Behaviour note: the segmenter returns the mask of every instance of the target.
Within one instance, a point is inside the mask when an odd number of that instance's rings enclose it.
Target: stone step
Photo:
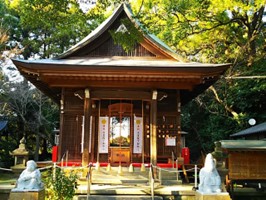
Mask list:
[[[151,196],[145,195],[90,195],[89,198],[91,200],[105,199],[108,200],[139,200],[151,200],[152,198]],[[87,200],[87,196],[85,195],[80,195],[74,200]],[[163,200],[163,197],[158,196],[154,196],[154,199],[157,200]]]
[[[97,170],[93,169],[92,174],[91,181],[92,179],[92,184],[108,184],[112,185],[117,184],[129,184],[134,185],[143,184],[147,184],[149,175],[148,171],[143,172],[139,171],[130,172],[129,173],[127,168],[122,168],[122,173],[118,173],[118,172],[117,168],[115,168],[110,171],[108,171],[104,168],[100,168],[100,170]],[[84,176],[79,178],[79,184],[86,184],[88,180]]]
[[[135,176],[137,175],[148,176],[149,172],[149,171],[142,172],[140,171],[136,171],[136,170],[132,172],[130,172],[127,170],[122,170],[120,174],[117,169],[113,169],[109,171],[108,171],[104,169],[100,169],[102,170],[97,171],[99,170],[94,170],[92,171],[92,175],[106,174],[107,175],[115,175],[119,174],[121,176]]]
[[[168,170],[160,169],[162,170],[158,171],[159,177],[160,181],[159,179],[161,185],[173,185],[182,184],[182,180],[180,174],[179,175],[175,168],[170,168],[166,169]],[[178,175],[178,179],[177,181],[177,177]]]
[[[114,185],[122,185],[120,184],[127,185],[147,185],[149,182],[149,180],[141,179],[110,179],[112,178],[108,179],[107,178],[103,179],[94,179],[92,180],[92,184],[97,184]],[[85,181],[81,180],[77,183],[81,185],[86,185],[87,183],[86,179]]]
[[[176,180],[177,178],[177,174],[168,174],[166,175],[162,175],[161,178],[163,180]],[[180,178],[180,175],[179,176]]]
[[[175,180],[162,180],[160,184],[163,185],[169,185],[167,186],[174,185],[178,185],[182,184],[182,180],[177,180],[179,181]]]

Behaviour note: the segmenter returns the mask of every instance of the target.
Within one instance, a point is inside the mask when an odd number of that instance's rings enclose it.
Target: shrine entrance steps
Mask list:
[[[141,173],[140,168],[136,168],[133,172],[129,172],[129,168],[127,167],[123,167],[119,169],[119,167],[111,167],[111,170],[107,170],[107,168],[105,167],[101,167],[98,171],[94,168],[92,168],[92,172],[91,179],[92,185],[98,184],[105,185],[133,185],[141,184],[148,185],[149,183],[149,168],[145,169],[147,170]],[[87,180],[86,177],[81,177],[79,181],[81,185],[87,184]]]
[[[116,167],[111,167],[110,172],[107,167],[101,167],[97,171],[93,166],[92,170],[91,183],[89,191],[89,199],[125,200],[130,199],[139,199],[141,200],[152,199],[152,188],[150,182],[149,168],[146,168],[146,171],[141,171],[140,168],[136,167],[133,172],[129,172],[129,167],[123,167],[122,168]],[[176,174],[171,172],[169,173],[165,172],[161,172],[161,176],[163,176],[163,182],[160,182],[157,178],[154,183],[154,192],[153,190],[155,200],[161,200],[165,199],[165,196],[174,196],[179,198],[184,197],[188,200],[194,200],[194,196],[193,185],[184,185],[179,181],[176,180]],[[75,200],[87,200],[88,188],[88,179],[84,176],[79,179],[78,184],[78,188],[76,189],[76,193]],[[160,171],[158,170],[155,172],[157,173]],[[156,175],[158,178],[158,174]]]

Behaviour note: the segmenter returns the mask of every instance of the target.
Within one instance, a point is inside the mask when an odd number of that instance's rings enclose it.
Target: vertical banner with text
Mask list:
[[[142,144],[143,138],[143,119],[142,117],[138,117],[134,116],[134,138],[133,153],[142,153],[142,147],[143,149]]]
[[[108,117],[100,117],[99,120],[100,125],[99,126],[99,153],[108,153],[108,134],[109,128]]]

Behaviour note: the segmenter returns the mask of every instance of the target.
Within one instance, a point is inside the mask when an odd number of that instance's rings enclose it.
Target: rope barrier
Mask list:
[[[0,168],[0,170],[5,171],[11,171],[12,173],[12,169],[2,168]]]
[[[162,168],[158,167],[159,166],[154,166],[154,168],[160,169],[162,171],[166,171],[172,173],[180,172],[187,171],[187,172],[190,171],[195,171],[195,168],[192,168],[184,170],[177,170],[175,171]],[[198,166],[197,169],[200,169]]]
[[[52,166],[45,166],[47,167],[39,168],[40,171],[54,167]]]

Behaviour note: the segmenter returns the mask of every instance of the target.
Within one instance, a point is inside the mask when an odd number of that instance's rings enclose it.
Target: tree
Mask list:
[[[256,53],[262,55],[265,44],[263,33],[265,32],[264,27],[263,16],[265,5],[265,0],[251,1],[211,0],[193,0],[189,1],[179,0],[155,0],[151,1],[145,1],[139,15],[141,19],[151,31],[156,33],[161,38],[168,42],[168,44],[182,54],[191,58],[209,62],[216,62],[233,61],[237,58],[239,61],[248,57],[248,61],[252,64],[253,57]]]
[[[262,76],[266,74],[265,63],[265,23],[263,20],[265,5],[265,0],[252,1],[210,0],[193,0],[189,1],[179,0],[155,0],[151,1],[139,1],[140,3],[134,7],[134,13],[150,32],[154,33],[180,54],[191,60],[205,62],[219,63],[228,62],[232,63],[231,67],[227,72],[225,76],[233,77],[238,76]],[[229,135],[242,129],[247,128],[247,120],[251,117],[256,118],[258,123],[266,121],[264,110],[266,109],[265,100],[266,96],[265,91],[266,83],[265,79],[226,79],[222,78],[217,83],[184,107],[182,128],[189,132],[192,136],[189,142],[202,149],[207,153],[213,146],[213,142],[216,140],[229,138]],[[193,138],[199,138],[200,143],[196,143]]]
[[[20,0],[16,1],[10,1],[7,7],[13,11],[19,19],[19,32],[21,33],[21,37],[17,37],[16,40],[19,41],[24,48],[23,55],[25,59],[33,57],[37,54],[42,58],[46,58],[54,56],[64,51],[81,39],[91,31],[90,25],[87,21],[86,15],[84,14],[75,0],[60,0],[56,1],[48,0]]]
[[[57,127],[59,116],[58,106],[54,103],[47,97],[43,95],[35,88],[26,81],[22,82],[11,82],[13,83],[6,82],[5,87],[2,87],[0,99],[5,106],[5,108],[0,114],[5,116],[5,119],[9,121],[12,125],[11,129],[12,133],[10,135],[13,141],[17,144],[13,146],[11,151],[18,147],[19,141],[22,137],[25,137],[27,146],[31,152],[34,152],[34,157],[36,161],[39,159],[39,150],[42,150],[43,160],[47,155],[47,151],[50,144],[50,149],[53,142],[54,136],[52,130]]]

